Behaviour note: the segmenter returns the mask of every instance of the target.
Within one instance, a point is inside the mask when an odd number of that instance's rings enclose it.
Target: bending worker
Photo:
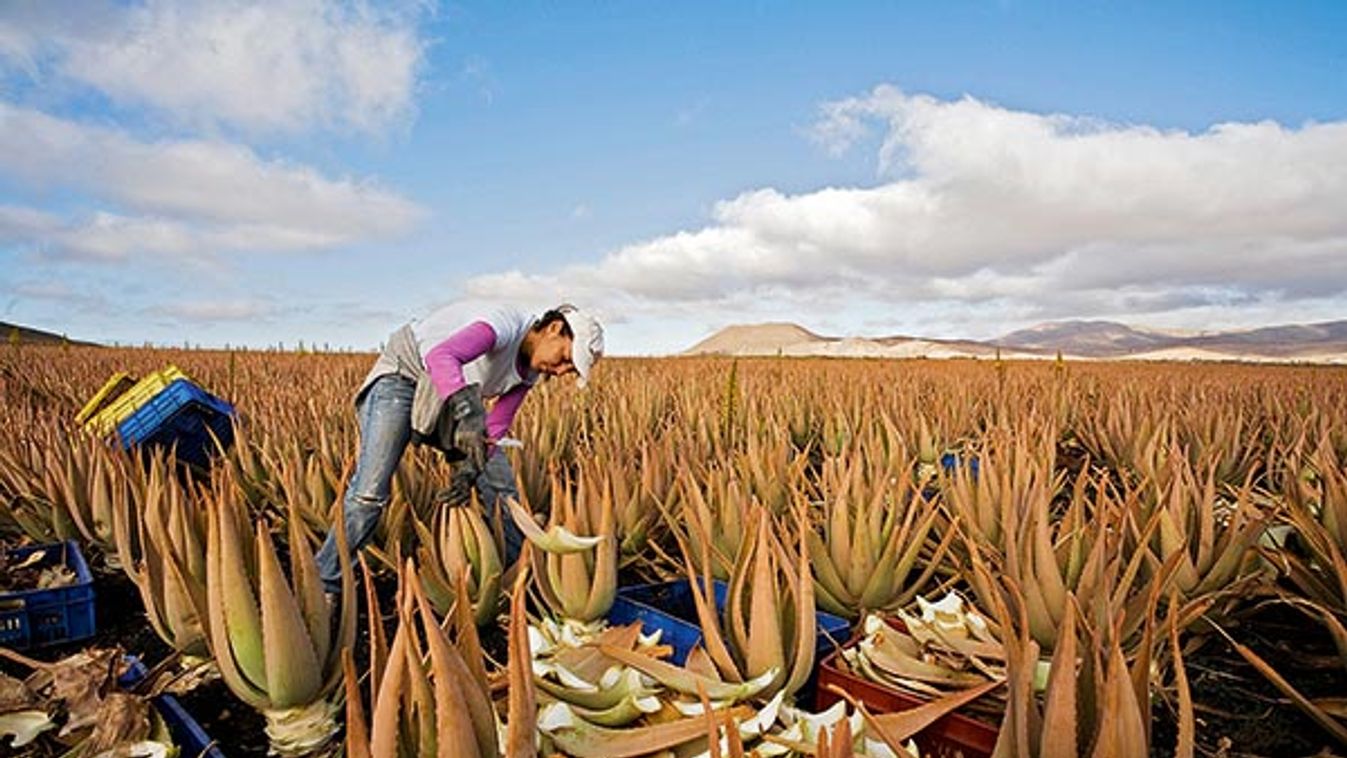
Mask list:
[[[518,496],[513,472],[505,454],[495,445],[507,432],[528,390],[542,377],[578,374],[577,385],[584,387],[594,364],[603,354],[603,328],[596,318],[572,305],[561,305],[535,319],[509,307],[465,326],[445,308],[395,330],[355,396],[360,445],[356,468],[342,501],[346,532],[352,555],[368,542],[389,499],[392,477],[409,442],[432,445],[445,451],[454,465],[451,485],[438,499],[462,502],[475,486],[488,519],[498,512],[504,532],[506,566],[516,560],[523,540],[501,498]],[[341,590],[335,528],[330,530],[316,558],[327,591]],[[488,414],[484,400],[495,400]]]

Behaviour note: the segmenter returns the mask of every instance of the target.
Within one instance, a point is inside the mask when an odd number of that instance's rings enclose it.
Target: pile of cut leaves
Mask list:
[[[0,647],[0,657],[31,672],[21,679],[0,672],[0,753],[69,758],[167,758],[178,753],[170,739],[167,727],[147,697],[123,691],[117,684],[118,674],[125,668],[122,650],[92,648],[49,663],[34,660]]]
[[[47,549],[36,550],[20,558],[11,557],[4,545],[0,543],[0,592],[10,592],[40,589],[50,589],[72,585],[77,580],[74,572],[62,561],[54,565],[46,566],[42,565],[47,557]]]

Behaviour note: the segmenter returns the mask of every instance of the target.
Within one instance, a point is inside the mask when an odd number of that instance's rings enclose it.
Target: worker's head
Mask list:
[[[594,364],[603,354],[604,345],[602,325],[594,316],[569,304],[565,304],[546,312],[533,325],[525,342],[525,351],[531,370],[550,376],[560,376],[576,372],[578,386],[584,387]]]

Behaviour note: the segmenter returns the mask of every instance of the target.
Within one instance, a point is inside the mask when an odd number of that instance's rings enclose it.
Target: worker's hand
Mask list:
[[[454,447],[465,456],[463,463],[472,467],[473,471],[479,473],[485,468],[488,440],[485,423],[486,415],[478,386],[474,384],[463,387],[447,398],[446,403],[455,422],[453,437]]]
[[[445,505],[451,507],[460,507],[469,505],[478,472],[465,462],[461,462],[453,467],[450,482],[448,486],[436,492],[433,501],[436,505]]]

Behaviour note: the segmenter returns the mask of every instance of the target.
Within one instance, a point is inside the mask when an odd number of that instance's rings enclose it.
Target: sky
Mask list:
[[[0,4],[0,320],[112,344],[374,347],[403,322],[446,307],[470,321],[504,303],[535,311],[566,301],[596,312],[606,325],[608,353],[636,356],[677,352],[729,324],[789,320],[825,335],[990,338],[1044,321],[1087,317],[1171,329],[1221,329],[1347,318],[1347,2],[745,2],[738,3],[140,0],[6,0]]]

